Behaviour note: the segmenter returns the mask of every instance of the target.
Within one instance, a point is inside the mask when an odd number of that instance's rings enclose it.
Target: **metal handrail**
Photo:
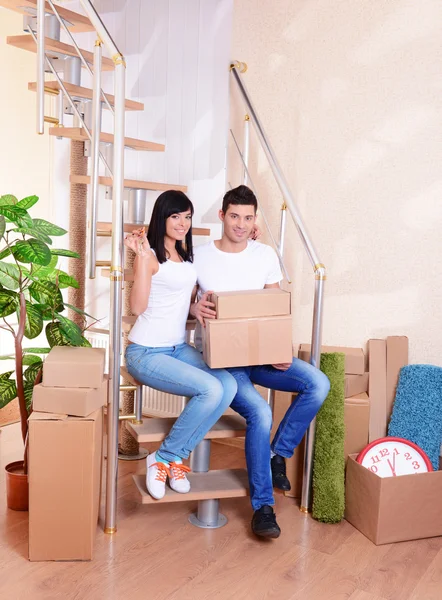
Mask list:
[[[230,66],[230,70],[245,103],[247,112],[256,132],[260,144],[264,151],[276,181],[282,193],[284,200],[283,208],[288,210],[296,227],[313,268],[315,276],[315,287],[312,332],[311,357],[311,365],[319,367],[322,331],[323,297],[326,274],[325,266],[320,260],[294,201],[291,191],[281,168],[276,158],[260,120],[251,100],[241,76],[240,71],[245,72],[244,64],[234,60]],[[313,469],[313,460],[315,429],[315,419],[306,432],[305,453],[301,502],[301,512],[308,512],[311,504],[311,493]]]
[[[37,50],[37,121],[37,134],[44,134],[44,95],[45,73],[44,67],[45,63],[45,0],[37,0],[37,31],[38,35]]]
[[[56,5],[53,4],[52,0],[47,0],[60,24],[63,29],[70,39],[83,65],[92,77],[94,76],[94,73],[90,67],[89,64],[84,57],[72,34],[59,14]],[[114,110],[107,97],[105,93],[100,87],[101,95],[108,108],[111,112],[114,116]]]
[[[272,233],[271,228],[261,204],[259,200],[257,189],[253,182],[249,172],[245,157],[241,151],[238,144],[232,129],[230,129],[230,132],[234,141],[235,145],[243,164],[244,173],[244,177],[248,180],[248,185],[253,191],[255,195],[257,200],[258,208],[262,216],[273,245],[276,252],[278,256],[280,264],[288,283],[292,283],[285,265],[279,246],[276,241]]]

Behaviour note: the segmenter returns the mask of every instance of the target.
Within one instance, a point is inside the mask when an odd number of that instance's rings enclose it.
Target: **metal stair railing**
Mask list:
[[[295,203],[294,198],[287,181],[273,151],[260,119],[252,102],[241,75],[247,70],[247,65],[238,61],[232,61],[230,68],[231,74],[236,83],[246,107],[247,112],[245,120],[244,143],[244,156],[234,140],[244,165],[244,182],[251,181],[247,163],[244,157],[249,155],[249,122],[253,125],[260,144],[265,154],[284,200],[281,210],[280,237],[279,251],[281,258],[283,254],[286,216],[288,211],[295,225],[309,259],[312,265],[315,277],[314,302],[311,347],[311,364],[319,369],[322,332],[324,284],[326,279],[325,265],[321,262]],[[303,475],[303,481],[300,511],[308,514],[311,505],[311,499],[315,429],[315,420],[313,420],[306,433],[305,442],[305,453]]]
[[[116,532],[117,477],[118,471],[118,437],[121,339],[123,263],[123,213],[124,167],[125,103],[125,90],[126,64],[123,56],[112,39],[90,0],[79,0],[99,37],[99,44],[95,45],[94,60],[94,71],[99,70],[101,62],[101,43],[105,45],[111,56],[115,66],[115,109],[111,110],[114,116],[113,198],[112,205],[112,251],[110,273],[111,285],[109,375],[111,381],[109,388],[110,393],[108,409],[106,497],[105,520],[105,532],[111,534]],[[44,101],[45,67],[46,62],[83,126],[95,152],[93,164],[94,196],[92,203],[95,207],[95,217],[98,186],[98,155],[106,162],[98,149],[100,130],[96,108],[101,104],[100,97],[102,93],[99,75],[94,74],[93,106],[95,106],[93,113],[94,126],[92,132],[87,128],[79,111],[45,52],[45,0],[37,0],[37,36],[28,29],[37,45],[37,133],[44,134]],[[91,71],[75,42],[73,43],[87,69]],[[52,10],[59,17],[56,7],[50,2]],[[70,38],[74,41],[69,31]]]

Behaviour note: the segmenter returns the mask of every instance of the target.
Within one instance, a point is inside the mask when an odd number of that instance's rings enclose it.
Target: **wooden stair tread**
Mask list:
[[[187,191],[187,186],[185,186],[174,184],[169,184],[154,182],[150,182],[127,179],[124,179],[124,188],[141,189],[156,191],[179,190],[185,192]],[[90,184],[90,176],[76,175],[70,175],[70,183],[85,184]],[[99,178],[99,184],[112,187],[112,178],[103,176]]]
[[[142,474],[132,476],[141,496],[141,504],[151,504],[177,502],[196,501],[208,499],[216,499],[240,497],[244,497],[248,495],[248,481],[246,469],[227,469],[225,470],[215,470],[204,473],[191,473],[187,475],[191,485],[190,493],[184,494],[177,493],[166,486],[166,493],[163,499],[159,500],[153,499],[147,491],[145,482],[146,476]]]
[[[163,441],[169,433],[176,420],[176,417],[159,418],[155,417],[153,418],[144,418],[143,423],[138,425],[132,423],[127,421],[126,426],[135,439],[140,443],[145,443]],[[245,420],[240,415],[223,415],[206,435],[204,439],[218,439],[238,437],[243,437],[245,434]]]
[[[78,57],[78,55],[74,46],[46,37],[45,40],[45,50],[47,55],[52,56],[56,53],[66,55]],[[7,44],[18,48],[36,53],[37,49],[37,45],[31,35],[25,34],[26,35],[10,36],[7,37]],[[114,70],[114,64],[112,60],[106,57],[103,57],[102,62],[102,70]],[[93,64],[93,53],[81,49],[81,51],[85,59],[88,63]]]
[[[62,82],[67,91],[75,98],[87,99],[92,100],[93,95],[93,91],[91,88],[87,88],[66,82]],[[144,104],[133,100],[125,99],[125,109],[131,111],[140,111],[144,110]],[[45,81],[45,88],[61,91],[61,87],[58,81]],[[36,92],[37,86],[37,82],[28,82],[28,90],[31,91]],[[116,96],[105,93],[106,96],[111,106],[114,106]],[[103,102],[103,107],[105,108],[108,106]]]
[[[87,16],[77,13],[56,4],[56,7],[60,17],[66,21],[66,25],[71,31],[76,33],[94,31],[94,27]],[[0,6],[25,15],[33,14],[33,10],[37,10],[37,0],[0,0]],[[52,13],[52,9],[48,3],[45,3],[45,12]],[[29,11],[26,9],[34,9]]]
[[[192,230],[193,235],[208,236],[210,235],[210,228],[201,228],[193,227]],[[108,222],[97,222],[97,229],[103,231],[112,231],[112,223]],[[124,232],[131,232],[135,229],[143,226],[139,224],[128,223],[124,223]],[[148,224],[144,224],[147,232]]]
[[[88,141],[88,138],[83,128],[67,127],[57,127],[49,129],[49,134],[55,136],[81,141]],[[164,152],[166,147],[162,144],[146,141],[128,137],[125,137],[125,146],[134,150],[145,151],[153,151]],[[101,132],[100,135],[100,141],[106,143],[114,143],[114,135],[109,133]]]

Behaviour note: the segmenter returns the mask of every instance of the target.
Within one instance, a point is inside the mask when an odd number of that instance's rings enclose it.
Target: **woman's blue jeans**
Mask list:
[[[306,430],[327,397],[330,385],[328,378],[320,371],[302,360],[294,358],[291,366],[284,372],[269,365],[227,369],[235,378],[238,385],[238,392],[230,407],[247,419],[245,448],[252,506],[255,511],[262,506],[274,504],[272,479],[270,461],[270,448],[276,454],[288,458],[292,456],[295,449],[301,441]],[[257,391],[253,383],[274,390],[299,393],[288,409],[279,426],[273,441],[270,446],[270,434],[272,426],[272,413],[268,404]]]
[[[128,344],[125,355],[127,369],[136,380],[145,385],[163,392],[191,398],[178,418],[159,450],[160,457],[172,463],[177,457],[188,458],[189,454],[198,444],[230,405],[237,391],[237,385],[233,376],[223,369],[210,369],[203,360],[202,355],[194,348],[184,343],[171,347],[148,347],[136,344]]]

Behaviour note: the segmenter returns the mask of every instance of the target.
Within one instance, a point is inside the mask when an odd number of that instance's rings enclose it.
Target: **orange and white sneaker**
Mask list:
[[[169,467],[170,471],[169,478],[169,484],[171,488],[175,491],[179,493],[188,493],[190,490],[190,483],[186,475],[191,469],[180,462],[175,461],[175,462],[170,463]]]
[[[165,487],[167,476],[170,475],[169,467],[164,463],[156,461],[156,452],[148,455],[146,462],[147,463],[146,486],[148,491],[153,498],[159,500],[163,498],[165,494]]]

